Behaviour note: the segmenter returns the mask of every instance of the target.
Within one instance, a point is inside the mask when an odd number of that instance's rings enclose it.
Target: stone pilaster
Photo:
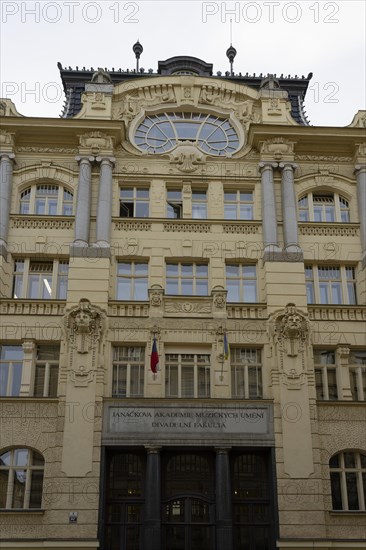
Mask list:
[[[115,157],[97,157],[96,161],[100,163],[99,195],[98,200],[96,226],[96,237],[97,245],[106,249],[105,252],[110,254],[110,239],[112,210],[112,187],[113,181],[112,177],[113,167],[115,161]]]
[[[217,448],[216,451],[216,540],[217,548],[228,550],[232,550],[232,515],[230,470],[228,448]]]
[[[357,189],[358,205],[360,228],[360,232],[362,251],[362,268],[364,269],[366,266],[366,214],[365,216],[366,208],[366,163],[361,165],[355,165],[355,171],[357,179]]]
[[[297,217],[296,198],[294,184],[294,171],[297,167],[297,165],[290,162],[283,162],[278,165],[282,172],[282,203],[283,221],[284,243],[284,254],[287,261],[303,261],[303,256],[302,251],[299,246],[298,237],[298,228]]]
[[[147,446],[146,482],[145,499],[144,530],[144,550],[161,550],[161,477],[160,454],[160,447]]]
[[[23,366],[22,373],[21,386],[19,396],[22,397],[26,396],[30,396],[34,380],[34,376],[33,367],[35,360],[36,345],[34,340],[25,340],[22,345],[23,349]]]
[[[7,243],[9,224],[11,194],[13,175],[13,160],[15,157],[14,153],[5,152],[0,154],[0,253],[6,260],[7,247]]]
[[[259,167],[261,176],[262,190],[262,216],[263,234],[264,256],[264,261],[281,261],[282,257],[282,252],[278,244],[277,217],[276,213],[274,184],[273,173],[273,169],[279,165],[273,162],[260,162]]]
[[[89,241],[90,218],[91,196],[91,173],[92,167],[91,163],[95,160],[95,156],[77,156],[76,159],[79,163],[79,170],[78,189],[76,211],[75,219],[74,242],[72,246],[72,251],[74,256],[83,255],[82,249],[88,247]]]
[[[340,394],[337,398],[344,400],[352,400],[351,383],[350,379],[349,362],[350,348],[344,345],[338,347],[336,351],[336,357],[338,385],[340,389]]]

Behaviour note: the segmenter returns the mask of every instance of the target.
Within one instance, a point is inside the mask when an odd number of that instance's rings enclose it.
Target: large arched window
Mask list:
[[[73,194],[68,190],[62,186],[50,184],[43,184],[35,186],[29,187],[22,192],[20,198],[20,213],[23,214],[48,215],[56,215],[71,216],[73,212]]]
[[[349,203],[346,199],[337,193],[329,192],[311,192],[299,199],[298,204],[300,222],[344,222],[342,223],[350,222]]]
[[[207,154],[217,156],[229,156],[237,151],[239,147],[239,138],[237,132],[227,118],[204,113],[182,112],[166,112],[153,115],[149,115],[140,123],[135,132],[134,137],[136,146],[145,152],[154,154],[168,152],[181,142],[193,143],[202,151]]]
[[[24,448],[15,448],[5,452],[0,455],[0,483],[1,487],[0,496],[0,508],[7,509],[34,509],[41,508],[42,498],[42,491],[44,471],[44,460],[41,454],[30,449]]]
[[[347,451],[336,454],[329,461],[331,483],[332,503],[333,510],[360,511],[365,511],[366,495],[366,453]]]

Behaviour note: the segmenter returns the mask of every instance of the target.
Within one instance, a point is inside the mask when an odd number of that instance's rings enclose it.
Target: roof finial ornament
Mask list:
[[[230,19],[230,46],[227,50],[226,52],[226,56],[228,57],[230,64],[230,76],[234,76],[233,67],[233,62],[235,57],[237,53],[236,49],[232,46],[232,19]]]
[[[136,60],[136,72],[140,71],[139,70],[139,60],[142,53],[143,52],[143,48],[139,41],[139,39],[137,39],[137,41],[133,46],[133,50],[135,54]]]

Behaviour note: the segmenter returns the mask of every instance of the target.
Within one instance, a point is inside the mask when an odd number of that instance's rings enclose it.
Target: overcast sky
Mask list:
[[[191,55],[213,64],[215,72],[229,70],[229,64],[225,54],[230,42],[230,18],[232,18],[233,44],[238,51],[234,64],[235,73],[269,73],[303,75],[313,72],[305,103],[310,124],[328,126],[348,126],[357,111],[365,108],[366,82],[365,2],[361,0],[321,1],[265,1],[224,2],[189,0],[158,1],[154,0],[134,1],[103,0],[98,2],[81,0],[35,1],[1,0],[1,97],[8,97],[14,101],[19,112],[26,116],[57,117],[61,114],[64,97],[57,62],[73,67],[134,68],[135,62],[132,46],[138,37],[144,49],[140,63],[141,68],[157,70],[157,62],[178,55]]]

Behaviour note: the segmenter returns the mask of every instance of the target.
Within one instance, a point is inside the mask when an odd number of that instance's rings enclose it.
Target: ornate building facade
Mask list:
[[[212,65],[195,58],[177,57],[159,63],[158,72],[60,69],[67,99],[62,119],[23,118],[9,99],[1,100],[1,321],[0,405],[1,409],[0,470],[1,547],[5,550],[21,548],[131,550],[230,550],[366,549],[366,323],[366,111],[359,111],[348,127],[310,127],[302,108],[309,78],[212,74]],[[154,346],[158,354],[159,366],[150,360]]]

